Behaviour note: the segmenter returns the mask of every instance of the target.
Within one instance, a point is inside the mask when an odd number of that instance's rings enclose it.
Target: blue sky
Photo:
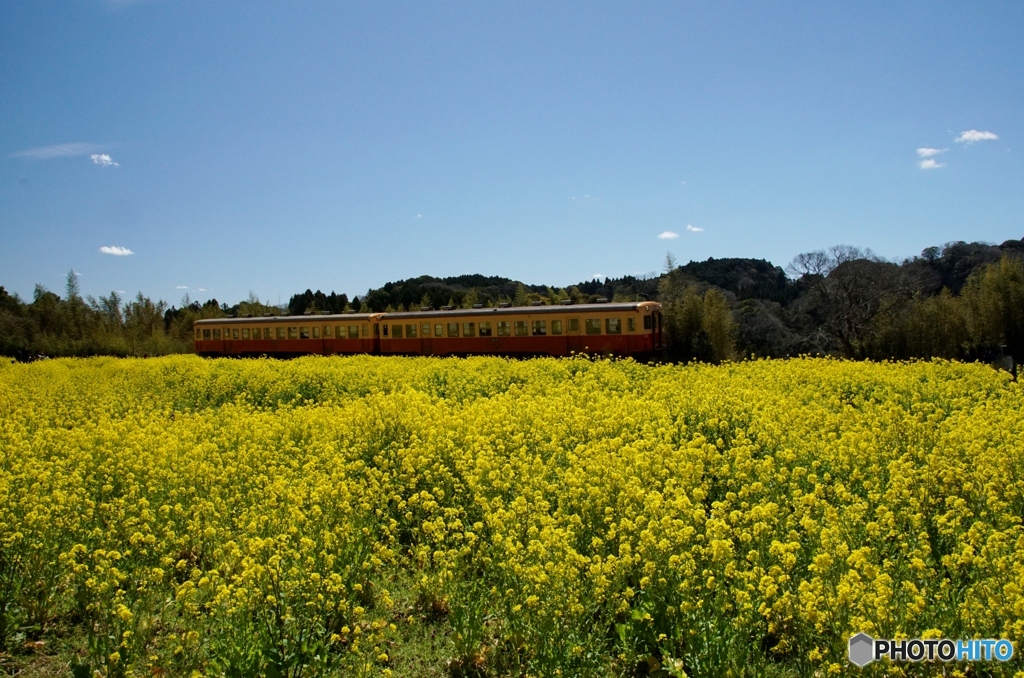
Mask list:
[[[82,293],[138,292],[176,304],[184,294],[234,303],[252,292],[274,304],[308,288],[359,294],[397,278],[475,272],[561,286],[589,278],[659,271],[669,250],[681,261],[732,256],[766,258],[784,267],[797,253],[841,243],[871,248],[882,257],[902,258],[951,240],[1001,241],[1024,237],[1024,48],[1024,3],[826,3],[322,2],[290,3],[154,0],[0,2],[0,285],[29,299],[36,282],[61,293],[68,269],[78,271]]]

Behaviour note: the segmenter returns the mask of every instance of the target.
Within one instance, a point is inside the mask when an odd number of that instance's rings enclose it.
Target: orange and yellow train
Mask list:
[[[429,355],[541,355],[564,356],[574,353],[591,353],[624,356],[644,356],[662,348],[662,307],[657,301],[568,305],[432,310],[414,312],[206,319],[194,322],[195,351],[203,356],[237,356],[326,354]]]

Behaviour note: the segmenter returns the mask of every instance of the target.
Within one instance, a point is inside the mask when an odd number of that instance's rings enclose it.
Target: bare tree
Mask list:
[[[843,354],[857,358],[865,357],[879,317],[896,312],[913,294],[915,287],[910,275],[896,264],[881,259],[868,249],[839,245],[831,248],[798,255],[786,269],[792,275],[798,275],[807,286],[808,292],[803,302],[804,310],[817,322],[816,334],[835,342]]]

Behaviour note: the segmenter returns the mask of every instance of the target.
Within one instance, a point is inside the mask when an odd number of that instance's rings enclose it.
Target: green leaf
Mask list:
[[[626,644],[626,639],[628,628],[625,624],[615,624],[616,631],[619,637],[620,641],[624,644]]]

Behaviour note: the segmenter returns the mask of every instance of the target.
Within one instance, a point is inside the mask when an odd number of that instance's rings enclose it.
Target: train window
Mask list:
[[[606,318],[606,334],[621,334],[621,319],[617,318]]]
[[[250,329],[248,328],[243,328],[241,331],[241,338],[244,339],[249,339],[250,337]]]
[[[388,336],[388,324],[383,324],[383,336],[386,337]]]
[[[480,322],[479,325],[479,336],[483,337],[486,336],[492,336],[492,329],[491,322]]]
[[[380,334],[380,324],[378,323],[374,323],[373,326],[374,336],[379,336]]]
[[[293,326],[294,327],[288,327],[288,339],[298,339],[298,328]]]
[[[434,337],[443,337],[443,326],[440,322],[434,325]]]
[[[416,324],[408,324],[405,326],[407,338],[417,338],[417,329]]]
[[[331,328],[329,325],[325,325],[324,327],[323,325],[323,336],[325,337],[329,337],[332,335]]]
[[[320,336],[320,327],[318,326],[313,326],[312,329],[312,338],[316,339],[321,337]]]
[[[580,329],[579,318],[570,318],[567,322],[567,328],[570,333],[578,333]]]
[[[348,339],[359,339],[359,325],[348,325]]]
[[[535,336],[542,336],[546,335],[546,321],[542,320],[534,320],[532,323],[532,334]]]
[[[627,320],[627,328],[628,332],[635,332],[636,328],[635,319],[636,318],[630,317]]]
[[[510,336],[510,323],[507,321],[498,321],[497,328],[497,332],[498,336]]]
[[[196,339],[201,339],[202,337],[202,330],[198,328],[197,327],[195,331],[196,333]]]
[[[217,340],[221,339],[221,330],[219,329],[214,329],[213,332],[213,340]]]
[[[272,332],[271,328],[268,327],[263,329],[263,338],[266,339],[271,339],[272,337]]]
[[[514,321],[514,330],[515,336],[528,336],[528,332],[527,321]]]
[[[299,339],[310,339],[310,327],[299,327]]]
[[[430,337],[430,323],[422,323],[421,328],[423,337]]]
[[[552,335],[562,335],[562,320],[553,320],[551,330]]]
[[[592,319],[586,319],[586,334],[591,335],[596,335],[601,334],[601,323],[600,319],[590,318]]]
[[[459,337],[459,323],[447,323],[447,337]]]
[[[468,322],[463,324],[463,337],[476,337],[476,324],[473,322]]]
[[[362,326],[362,336],[367,338],[368,334],[368,324],[364,323]],[[376,324],[375,326],[375,335],[376,333]]]
[[[646,330],[652,330],[652,316],[648,315],[645,315],[643,321],[643,328]]]
[[[208,341],[211,337],[211,330],[207,329],[203,329],[203,338]]]
[[[278,340],[285,339],[286,335],[286,331],[285,327],[281,326],[276,328],[276,337]]]
[[[393,338],[403,338],[403,326],[400,324],[394,324],[392,327],[392,334]],[[385,324],[385,335],[387,332],[387,327]]]

